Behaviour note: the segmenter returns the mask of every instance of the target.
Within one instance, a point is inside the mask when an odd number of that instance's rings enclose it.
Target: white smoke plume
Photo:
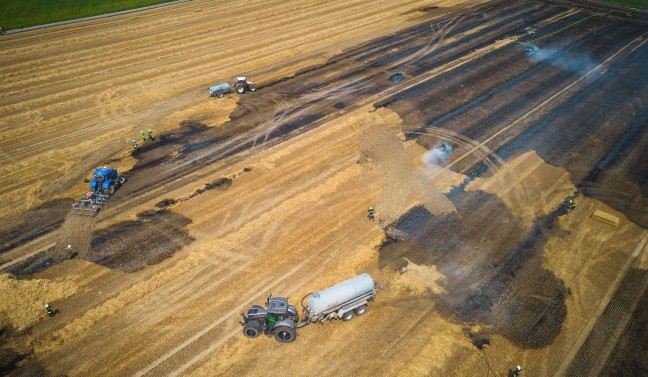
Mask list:
[[[452,153],[453,149],[451,145],[447,143],[443,143],[434,145],[431,149],[421,155],[421,162],[426,165],[435,164],[439,164],[442,162]]]
[[[538,63],[545,63],[556,67],[564,71],[580,74],[585,74],[595,68],[597,65],[593,58],[586,54],[570,54],[560,49],[549,47],[539,47],[534,45],[528,44],[526,48],[527,55],[530,61]]]

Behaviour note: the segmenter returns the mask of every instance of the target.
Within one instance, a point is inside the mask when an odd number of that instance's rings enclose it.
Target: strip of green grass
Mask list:
[[[148,6],[168,2],[171,0],[0,0],[0,26],[6,30],[38,25],[92,16]]]
[[[611,3],[613,3],[638,8],[648,9],[648,0],[604,0],[604,2]]]

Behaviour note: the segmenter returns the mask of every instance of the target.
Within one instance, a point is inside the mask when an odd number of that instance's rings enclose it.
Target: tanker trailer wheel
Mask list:
[[[295,339],[297,335],[295,329],[292,328],[287,326],[281,326],[277,328],[276,328],[274,332],[275,337],[277,341],[284,343],[289,343],[295,340]]]
[[[261,326],[260,322],[256,321],[251,321],[247,323],[246,323],[243,329],[243,332],[246,337],[251,338],[255,338],[259,336],[261,332]]]
[[[355,309],[355,313],[357,316],[361,316],[366,313],[367,309],[367,306],[365,305],[361,305],[363,306],[358,307]]]
[[[342,318],[343,321],[349,321],[354,318],[354,313],[351,309],[350,311],[344,313],[341,318]]]

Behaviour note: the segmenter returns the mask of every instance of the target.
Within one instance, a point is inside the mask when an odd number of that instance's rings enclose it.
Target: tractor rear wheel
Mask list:
[[[274,330],[274,334],[277,341],[284,343],[289,343],[295,340],[297,334],[295,329],[287,326],[280,326]]]
[[[113,195],[114,194],[116,190],[115,188],[115,184],[113,183],[111,183],[108,188],[108,191],[110,195]]]
[[[242,85],[240,85],[236,87],[236,90],[238,94],[243,94],[245,91],[245,87]]]
[[[341,317],[343,321],[350,321],[354,316],[354,312],[351,310],[342,315],[342,317]]]
[[[243,331],[244,335],[249,338],[255,338],[259,336],[261,332],[261,324],[257,321],[254,320],[249,322],[244,325]]]
[[[360,316],[366,313],[367,309],[367,306],[365,305],[364,305],[357,307],[355,310],[355,314],[358,316]]]

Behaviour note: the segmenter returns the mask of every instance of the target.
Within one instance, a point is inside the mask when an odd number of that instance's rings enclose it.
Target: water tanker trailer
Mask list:
[[[252,306],[246,314],[242,314],[243,318],[242,322],[244,335],[249,338],[256,338],[262,333],[274,337],[280,342],[286,343],[294,341],[297,335],[296,329],[313,322],[322,323],[326,320],[339,319],[349,321],[356,315],[361,316],[366,312],[368,303],[375,298],[376,290],[374,282],[368,274],[364,273],[322,291],[310,293],[302,299],[303,317],[300,322],[296,308],[288,303],[288,298],[269,297],[266,303],[266,308],[256,305]],[[307,306],[304,306],[304,301],[307,301]]]
[[[219,84],[213,86],[209,88],[209,96],[212,97],[216,96],[217,97],[222,98],[224,95],[233,91],[232,86],[227,82]]]
[[[341,318],[345,321],[351,320],[356,315],[362,315],[366,312],[368,301],[373,300],[376,292],[374,282],[368,274],[364,273],[353,278],[319,292],[315,292],[306,296],[307,305],[304,309],[304,321],[313,322],[321,322],[327,319]]]

